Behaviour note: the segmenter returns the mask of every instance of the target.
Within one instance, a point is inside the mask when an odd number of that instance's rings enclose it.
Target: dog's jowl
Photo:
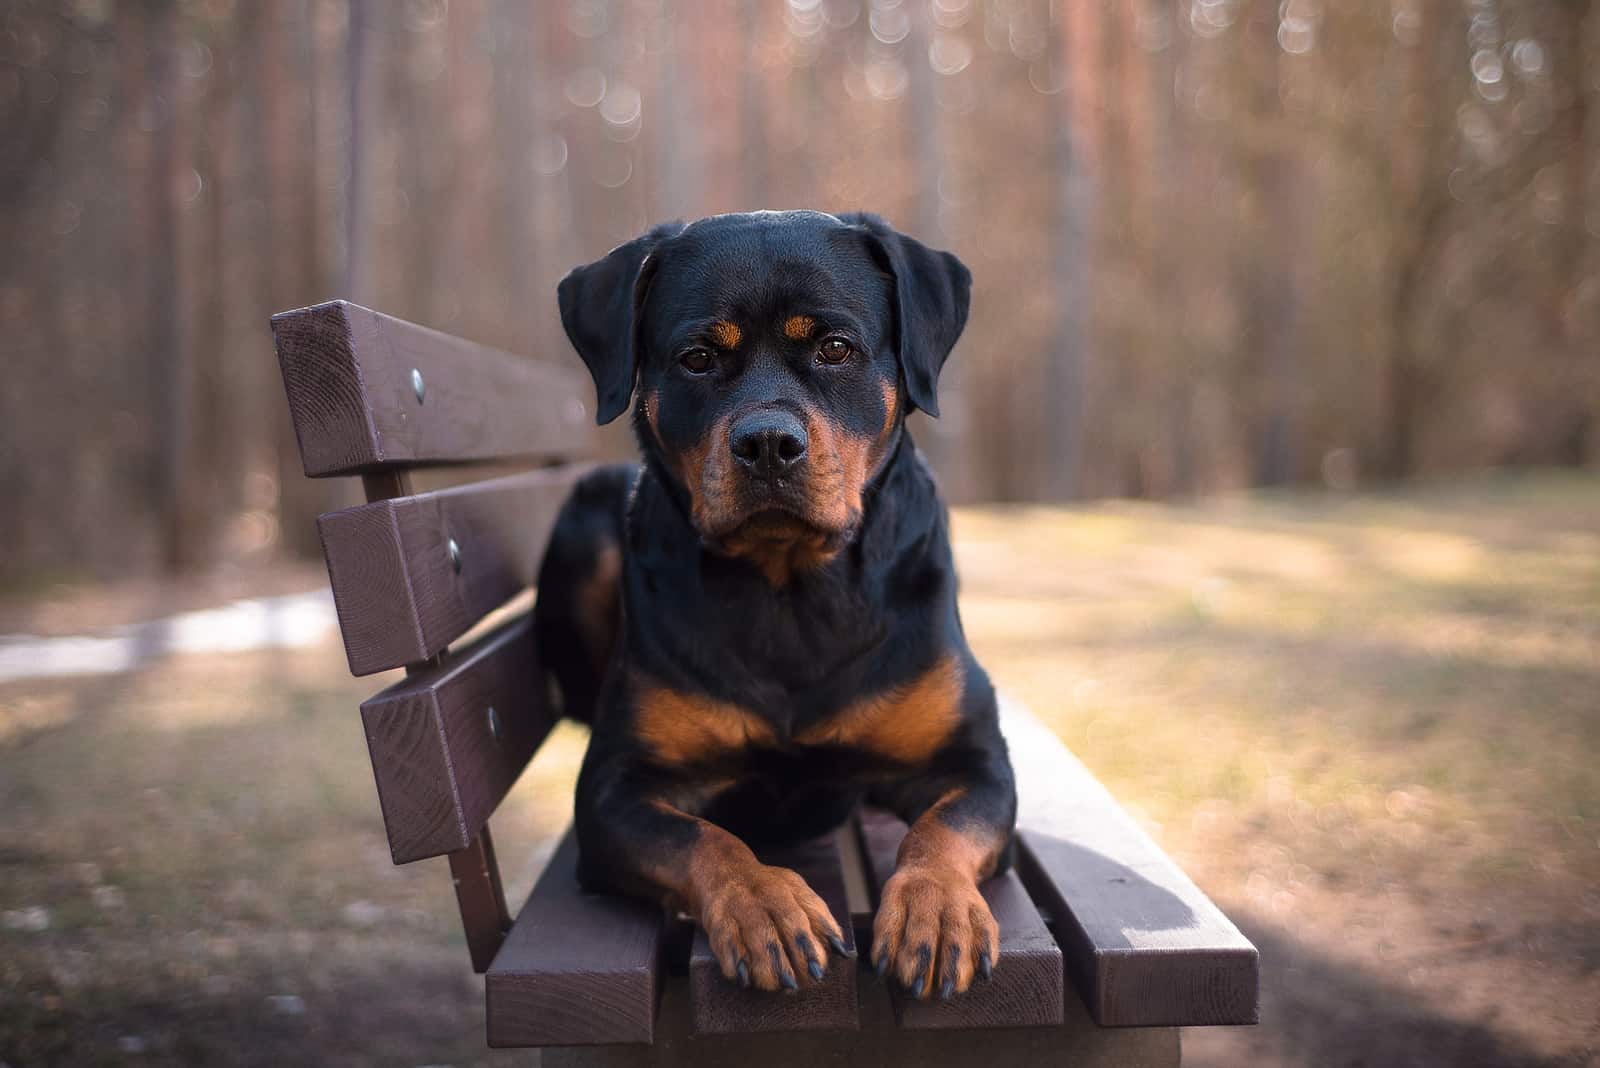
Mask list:
[[[794,989],[820,978],[844,943],[832,915],[798,874],[760,863],[751,848],[813,837],[839,826],[863,800],[889,808],[911,824],[877,913],[871,960],[919,997],[959,995],[994,965],[998,932],[977,883],[1008,864],[1016,797],[991,685],[961,632],[945,508],[904,424],[913,409],[937,414],[937,378],[966,321],[971,276],[955,256],[927,248],[873,216],[767,211],[661,226],[568,275],[558,290],[563,325],[596,384],[602,423],[631,409],[643,464],[605,469],[584,480],[564,507],[541,573],[537,616],[542,656],[559,680],[567,712],[594,725],[576,796],[581,878],[591,888],[652,898],[699,922],[728,980],[769,990]]]

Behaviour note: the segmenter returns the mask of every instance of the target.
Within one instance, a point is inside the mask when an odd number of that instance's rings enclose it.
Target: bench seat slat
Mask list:
[[[575,832],[569,828],[518,917],[487,974],[487,1034],[490,1047],[571,1046],[651,1042],[653,1038],[664,915],[658,906],[621,897],[583,893],[576,882],[577,846]]]
[[[422,661],[437,654],[485,615],[532,583],[550,530],[570,487],[591,465],[565,465],[409,496],[375,501],[320,516],[318,522],[344,644],[352,674],[359,676]],[[453,559],[450,542],[458,549]]]
[[[392,855],[397,864],[467,849],[555,723],[538,661],[530,614],[526,614],[478,640],[471,648],[441,666],[413,674],[362,703],[361,712]]]
[[[1062,954],[1014,871],[984,881],[980,889],[1000,928],[999,953],[990,982],[978,978],[968,992],[946,1001],[913,999],[895,983],[892,994],[900,1027],[913,1030],[981,1027],[986,1028],[1054,1025],[1062,1022],[1064,985]],[[861,813],[860,822],[865,859],[875,898],[894,870],[897,851],[908,830],[905,823],[887,812],[868,808]]]
[[[275,314],[271,324],[305,471],[311,477],[354,474],[385,467],[517,457],[571,458],[588,454],[593,443],[586,379],[574,369],[547,365],[435,331],[343,300]],[[421,378],[422,398],[418,399],[413,373]]]
[[[1018,781],[1018,870],[1034,899],[1050,913],[1071,974],[1095,1021],[1103,1026],[1173,1026],[1256,1023],[1258,1019],[1258,962],[1255,947],[1124,811],[1056,736],[1020,704],[1002,700],[1001,721]]]
[[[741,989],[723,977],[704,931],[696,927],[690,958],[689,979],[694,1031],[698,1034],[855,1030],[858,1025],[856,989],[858,970],[855,959],[841,959],[822,943],[817,950],[828,955],[828,969],[823,981],[788,994]],[[837,840],[832,836],[786,849],[763,852],[760,858],[764,863],[788,867],[798,872],[827,905],[842,929],[846,948],[853,952],[855,946]]]

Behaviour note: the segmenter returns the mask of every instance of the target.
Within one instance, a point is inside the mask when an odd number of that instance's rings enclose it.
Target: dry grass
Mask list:
[[[1591,1064],[1600,1039],[1600,483],[1554,477],[1488,480],[1392,496],[1248,498],[1188,508],[1119,504],[1074,511],[981,510],[956,517],[967,629],[992,674],[1044,717],[1263,947],[1267,993],[1262,1027],[1188,1033],[1189,1064]],[[354,707],[380,680],[349,680],[337,648],[171,660],[127,676],[0,687],[0,948],[0,1059],[17,1068],[38,1063],[489,1063],[503,1058],[482,1048],[481,989],[469,974],[442,860],[395,869],[388,858]],[[544,841],[565,821],[582,734],[563,728],[495,823],[513,894],[527,891]]]

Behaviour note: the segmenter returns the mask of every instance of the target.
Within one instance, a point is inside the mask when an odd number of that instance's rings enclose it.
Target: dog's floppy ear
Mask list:
[[[609,423],[628,408],[637,370],[635,346],[636,317],[646,295],[653,270],[652,253],[661,242],[684,229],[682,222],[662,223],[640,237],[618,246],[597,262],[573,269],[558,285],[558,302],[564,330],[595,380],[597,395],[596,419],[599,424]]]
[[[971,274],[964,264],[951,253],[931,249],[914,239],[899,232],[877,215],[858,213],[840,216],[842,222],[865,230],[876,257],[894,279],[896,324],[899,362],[911,404],[937,417],[937,383],[940,371],[966,324],[970,303]]]

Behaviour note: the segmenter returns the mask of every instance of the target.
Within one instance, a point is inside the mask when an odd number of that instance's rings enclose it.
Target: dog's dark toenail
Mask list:
[[[798,989],[798,985],[794,977],[783,960],[781,948],[775,942],[768,945],[769,958],[774,972],[778,977],[780,983],[786,990],[793,991]]]

